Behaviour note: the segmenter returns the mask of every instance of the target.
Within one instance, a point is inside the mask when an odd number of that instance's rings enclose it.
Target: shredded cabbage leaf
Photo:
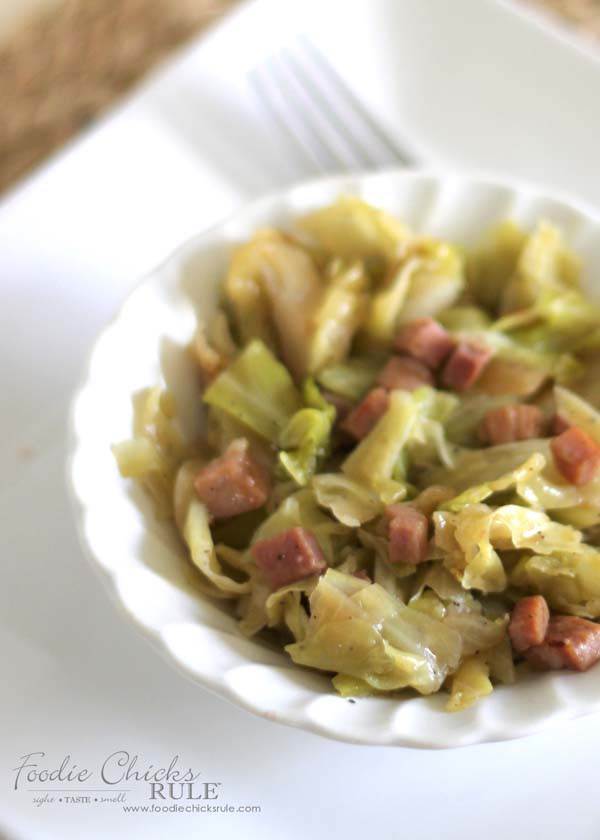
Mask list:
[[[391,342],[399,325],[418,318],[432,317],[456,301],[464,287],[464,269],[462,257],[457,250],[445,243],[431,241],[422,243],[419,249],[395,267],[385,285],[373,294],[363,328],[364,337],[369,347],[385,345]]]
[[[358,483],[340,473],[324,473],[313,477],[312,484],[316,499],[319,505],[330,510],[336,519],[343,524],[349,527],[355,528],[373,519],[383,512],[383,506],[378,496]]]
[[[377,690],[393,690],[409,686],[426,695],[438,690],[446,676],[459,665],[461,648],[460,636],[426,614],[407,607],[379,586],[330,569],[320,580],[310,597],[310,617],[305,640],[285,647],[295,663],[358,678]]]
[[[234,362],[218,376],[204,393],[204,402],[219,409],[248,427],[267,440],[276,443],[281,433],[293,415],[301,406],[300,395],[287,369],[260,340],[250,342]]]
[[[433,514],[436,544],[443,553],[443,563],[461,583],[464,588],[480,590],[485,593],[503,591],[507,585],[507,576],[498,550],[528,549],[539,554],[570,553],[582,551],[582,533],[570,526],[554,522],[547,514],[517,505],[506,505],[493,509],[483,504],[471,504],[464,507],[458,512],[438,511]]]
[[[318,465],[328,455],[331,431],[336,412],[334,407],[325,401],[313,380],[307,380],[304,385],[304,400],[307,407],[301,409],[292,416],[280,434],[278,444],[280,448],[279,461],[286,473],[300,486],[306,486],[317,469]]]
[[[327,390],[339,395],[356,401],[372,386],[381,367],[381,359],[364,359],[355,357],[345,362],[325,367],[316,376],[318,383]]]
[[[409,463],[432,459],[439,460],[449,468],[453,463],[453,454],[445,438],[443,424],[455,407],[457,401],[453,396],[424,386],[411,393],[404,391],[391,391],[389,408],[372,430],[365,437],[342,464],[342,472],[377,495],[385,505],[400,500],[407,495],[406,471]]]
[[[284,361],[294,377],[299,380],[308,372],[308,348],[313,328],[313,319],[322,297],[322,282],[316,267],[308,254],[288,237],[275,230],[264,230],[258,232],[250,241],[235,252],[224,285],[225,298],[233,314],[238,331],[244,343],[257,338],[271,348],[278,348]]]
[[[348,263],[336,258],[330,265],[326,278],[326,285],[320,305],[314,315],[308,352],[308,370],[313,373],[344,361],[348,353],[355,334],[362,323],[368,302],[369,278],[362,263],[358,261]]]
[[[547,553],[542,554],[538,551],[532,556],[523,556],[511,572],[509,581],[512,586],[523,591],[539,593],[543,595],[554,610],[594,619],[600,618],[600,553],[597,549],[579,542],[574,538],[573,545],[557,545]]]
[[[331,205],[306,215],[298,221],[298,227],[315,243],[328,254],[348,260],[378,257],[393,261],[404,255],[414,238],[408,227],[386,212],[371,206],[356,196],[342,195]]]

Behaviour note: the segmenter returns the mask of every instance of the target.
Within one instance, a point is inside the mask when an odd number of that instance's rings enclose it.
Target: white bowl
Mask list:
[[[467,711],[453,714],[443,712],[444,698],[361,698],[352,703],[334,694],[329,678],[294,666],[285,654],[241,635],[232,616],[197,592],[194,573],[171,526],[154,520],[149,502],[137,488],[119,476],[109,445],[130,436],[132,425],[131,393],[164,379],[174,392],[187,429],[199,428],[198,393],[194,372],[183,350],[194,329],[197,315],[209,320],[232,247],[248,238],[261,225],[287,225],[298,215],[333,200],[340,193],[354,193],[398,215],[419,230],[470,245],[495,222],[510,217],[527,226],[542,216],[558,223],[583,260],[586,279],[600,278],[600,215],[577,203],[510,180],[416,171],[389,172],[333,177],[304,184],[245,206],[231,218],[187,243],[135,289],[94,347],[85,382],[75,398],[72,415],[72,448],[70,476],[83,543],[108,585],[135,625],[195,681],[261,716],[341,740],[365,744],[446,747],[519,737],[547,727],[555,722],[600,710],[600,665],[584,674],[556,673],[531,676],[510,687],[501,687]]]

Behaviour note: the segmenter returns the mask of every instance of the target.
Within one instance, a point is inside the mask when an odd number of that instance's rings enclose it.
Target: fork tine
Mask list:
[[[391,157],[393,161],[398,161],[410,166],[417,162],[414,156],[404,148],[401,148],[377,122],[359,100],[339,74],[324,56],[305,35],[301,35],[298,40],[304,51],[306,53],[343,100],[361,124],[369,129],[371,134]]]
[[[350,169],[375,167],[377,162],[363,145],[362,146],[348,129],[347,123],[334,102],[319,84],[312,73],[304,66],[306,62],[289,50],[281,52],[281,58],[289,72],[306,93],[311,98],[314,110],[318,113],[322,122],[327,128],[331,141],[335,142],[337,157],[343,159],[346,168]]]
[[[292,146],[299,152],[305,166],[307,165],[312,172],[321,173],[327,171],[327,165],[314,149],[314,145],[307,136],[307,132],[300,126],[295,130],[296,119],[290,119],[289,108],[285,105],[281,90],[274,84],[264,68],[256,67],[248,74],[249,81],[259,101],[280,130],[292,142]]]
[[[302,130],[306,139],[312,142],[313,151],[318,149],[321,159],[325,162],[327,170],[351,170],[356,168],[356,162],[343,140],[340,142],[339,134],[334,130],[327,110],[320,107],[320,103],[314,94],[314,87],[298,76],[290,62],[288,52],[283,50],[269,60],[268,67],[271,75],[285,94],[282,98],[287,114],[287,119],[295,134]]]
[[[273,56],[262,66],[262,72],[256,68],[253,75],[255,89],[262,94],[265,104],[276,118],[280,126],[302,152],[304,157],[309,157],[313,167],[322,172],[351,168],[346,160],[329,136],[326,123],[315,107],[315,103],[307,92],[290,73],[280,56]]]

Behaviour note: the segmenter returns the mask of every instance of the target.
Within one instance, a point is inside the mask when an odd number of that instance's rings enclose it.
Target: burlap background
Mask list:
[[[164,56],[230,9],[237,0],[64,0],[52,11],[25,22],[0,47],[0,191],[11,185],[37,163],[105,109]],[[600,0],[519,0],[545,7],[567,18],[570,23],[600,37]]]

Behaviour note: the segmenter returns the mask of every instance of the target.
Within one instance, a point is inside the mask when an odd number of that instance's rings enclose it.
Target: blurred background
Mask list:
[[[232,9],[238,0],[0,0],[0,194],[76,133],[84,128],[173,50]],[[589,38],[600,39],[600,0],[514,0],[559,17]]]

